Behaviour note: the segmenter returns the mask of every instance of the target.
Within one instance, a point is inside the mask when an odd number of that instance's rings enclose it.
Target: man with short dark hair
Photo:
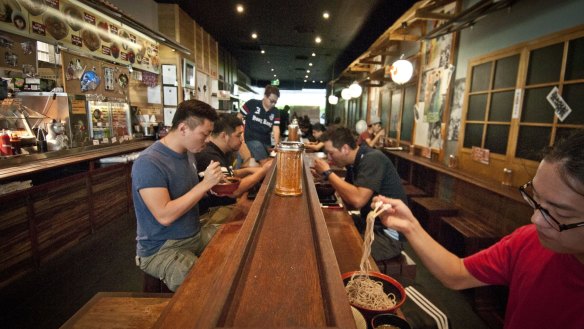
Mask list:
[[[209,135],[213,129],[213,122],[218,119],[215,109],[203,102],[196,100],[189,100],[179,104],[169,132],[164,138],[156,142],[143,151],[133,165],[132,172],[132,191],[137,221],[137,249],[136,264],[145,272],[152,276],[162,279],[169,289],[174,291],[178,288],[214,233],[215,227],[201,228],[199,221],[198,203],[223,177],[219,163],[213,162],[205,169],[205,180],[199,183],[193,157],[188,156],[192,153],[196,153],[202,150]]]
[[[316,151],[320,151],[324,148],[324,144],[322,140],[322,137],[326,130],[326,129],[323,124],[317,123],[312,126],[312,132],[313,140],[306,143],[305,144],[305,148],[308,150]]]
[[[222,114],[215,123],[213,131],[205,148],[202,152],[195,154],[196,162],[199,173],[203,173],[210,163],[214,161],[219,163],[223,172],[228,175],[241,178],[238,189],[231,195],[226,196],[218,195],[210,195],[201,200],[200,209],[202,215],[201,220],[206,224],[222,224],[229,216],[237,198],[250,189],[262,180],[270,167],[272,161],[267,161],[260,167],[251,167],[239,169],[233,169],[232,165],[236,154],[242,145],[243,123],[237,116],[230,114]]]
[[[246,102],[238,113],[238,117],[245,120],[245,129],[244,136],[245,142],[253,158],[261,164],[268,160],[269,155],[268,148],[272,145],[271,140],[271,135],[273,132],[274,144],[277,145],[280,139],[280,113],[275,107],[280,95],[279,89],[271,85],[266,85],[264,92],[264,96],[262,100],[257,100],[253,99]]]
[[[388,194],[395,198],[400,199],[406,202],[406,195],[401,184],[401,180],[390,160],[381,152],[364,145],[358,148],[354,137],[349,129],[341,127],[326,132],[323,138],[325,151],[337,166],[344,166],[348,169],[345,180],[333,172],[327,162],[319,159],[314,159],[314,170],[332,185],[345,203],[360,210],[361,217],[356,219],[355,223],[360,232],[363,233],[372,198],[379,194],[384,195]],[[402,246],[397,232],[393,230],[386,230],[377,219],[374,228],[375,238],[372,245],[371,253],[374,259],[378,261],[395,257],[401,254]]]

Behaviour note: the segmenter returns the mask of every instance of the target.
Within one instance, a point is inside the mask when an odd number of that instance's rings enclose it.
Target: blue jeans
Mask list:
[[[259,162],[269,157],[267,146],[262,143],[262,142],[255,140],[250,140],[245,142],[250,152],[252,157],[258,162]]]

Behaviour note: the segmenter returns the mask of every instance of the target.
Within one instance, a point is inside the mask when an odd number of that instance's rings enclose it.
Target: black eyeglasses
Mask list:
[[[559,222],[551,215],[547,209],[543,208],[540,204],[536,202],[530,194],[526,190],[531,184],[532,186],[532,181],[530,181],[525,184],[519,188],[520,193],[526,202],[535,210],[539,210],[543,217],[550,226],[559,232],[579,227],[584,227],[584,222],[575,223],[569,224],[563,224]]]

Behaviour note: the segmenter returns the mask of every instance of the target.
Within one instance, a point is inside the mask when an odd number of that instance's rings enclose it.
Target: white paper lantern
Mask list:
[[[358,122],[357,120],[356,126],[355,128],[358,134],[360,134],[366,130],[367,130],[368,127],[366,121],[364,120],[359,120]]]
[[[349,89],[347,88],[343,88],[341,92],[341,96],[344,100],[348,100],[352,98],[351,95],[351,93]]]
[[[410,61],[400,59],[392,64],[391,75],[393,81],[398,84],[403,84],[407,82],[411,79],[413,72],[413,66]]]
[[[328,100],[329,104],[334,105],[336,105],[338,102],[338,97],[334,95],[331,94],[328,98]]]
[[[351,94],[351,97],[356,98],[360,97],[362,93],[362,88],[358,83],[354,82],[354,83],[350,85],[349,89]]]

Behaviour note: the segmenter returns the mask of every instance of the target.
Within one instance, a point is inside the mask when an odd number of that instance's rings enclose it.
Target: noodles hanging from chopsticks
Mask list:
[[[353,275],[345,287],[350,303],[366,308],[377,310],[387,309],[395,305],[397,301],[395,294],[385,294],[382,282],[373,280],[368,277],[371,270],[370,256],[372,243],[374,239],[374,234],[373,230],[375,218],[381,213],[391,207],[391,205],[383,205],[382,202],[377,202],[374,210],[370,211],[366,219],[366,228],[364,234],[364,245],[360,265],[360,271]]]

